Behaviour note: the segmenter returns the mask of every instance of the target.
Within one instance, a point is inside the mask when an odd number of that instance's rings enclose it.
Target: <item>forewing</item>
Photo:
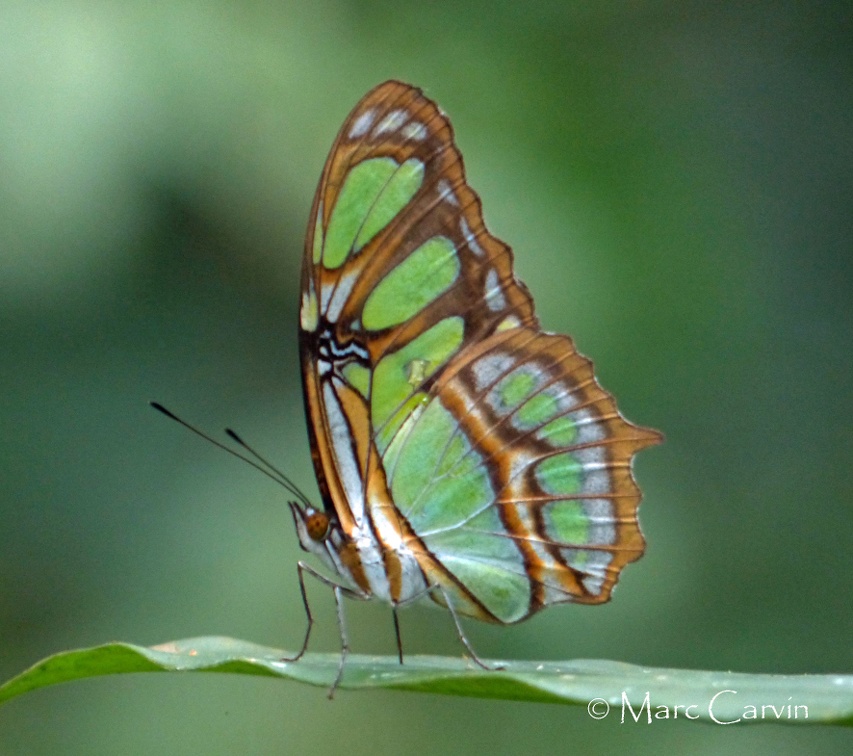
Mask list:
[[[328,159],[314,201],[303,260],[300,345],[306,401],[315,466],[327,508],[334,507],[344,523],[360,521],[364,515],[364,481],[376,451],[381,455],[446,363],[467,344],[479,342],[500,329],[536,325],[532,301],[524,286],[513,275],[511,250],[485,230],[479,198],[468,185],[449,122],[436,105],[415,88],[392,80],[372,90],[355,108],[340,131]]]

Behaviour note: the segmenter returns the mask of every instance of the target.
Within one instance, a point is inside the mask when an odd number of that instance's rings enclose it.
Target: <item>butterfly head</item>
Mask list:
[[[334,514],[318,509],[307,503],[302,504],[292,501],[289,502],[297,532],[298,539],[303,550],[312,554],[319,558],[326,567],[347,579],[351,578],[340,560],[340,552],[346,548],[347,540],[341,530],[340,525]]]
[[[303,507],[295,502],[289,502],[297,531],[298,538],[303,549],[307,551],[314,551],[318,544],[322,544],[328,537],[331,529],[331,521],[328,514],[309,505]]]

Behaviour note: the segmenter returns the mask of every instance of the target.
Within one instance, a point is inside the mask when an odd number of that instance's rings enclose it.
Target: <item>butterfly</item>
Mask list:
[[[321,509],[303,501],[290,503],[301,548],[317,556],[332,578],[301,561],[297,571],[309,626],[298,659],[305,652],[313,623],[303,576],[316,576],[334,590],[343,650],[333,692],[341,678],[348,649],[341,598],[378,598],[392,604],[400,661],[402,657],[397,608],[425,597],[448,609],[473,660],[482,665],[462,631],[460,616],[510,625],[556,603],[598,604],[608,600],[623,566],[641,557],[645,545],[636,517],[641,494],[630,470],[634,453],[663,439],[659,432],[628,423],[595,379],[591,362],[577,352],[570,338],[541,330],[528,289],[514,276],[512,250],[485,228],[480,199],[468,184],[449,119],[419,88],[389,80],[367,93],[344,122],[327,159],[313,203],[304,249],[299,320],[299,343],[305,403],[313,462],[323,503]]]

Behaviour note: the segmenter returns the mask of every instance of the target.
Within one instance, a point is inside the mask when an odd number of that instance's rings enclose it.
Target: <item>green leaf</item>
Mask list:
[[[853,725],[853,675],[772,675],[648,668],[607,660],[575,660],[563,662],[498,662],[506,668],[488,672],[461,658],[410,656],[402,666],[395,657],[349,656],[340,689],[388,688],[463,696],[571,704],[587,707],[591,716],[628,719],[671,718],[718,722]],[[205,637],[176,641],[149,648],[123,643],[113,643],[86,649],[67,651],[48,657],[0,687],[0,703],[34,689],[86,677],[135,672],[218,672],[280,677],[329,688],[336,675],[340,657],[336,654],[307,654],[297,662],[282,662],[283,651],[225,637]]]

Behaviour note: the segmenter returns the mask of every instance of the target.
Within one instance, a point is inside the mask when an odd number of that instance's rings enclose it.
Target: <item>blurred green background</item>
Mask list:
[[[3,427],[0,522],[0,678],[6,679],[52,651],[116,640],[152,644],[195,635],[222,634],[294,649],[305,631],[294,562],[300,556],[282,489],[151,411],[146,400],[157,399],[213,433],[230,424],[316,496],[302,409],[295,330],[302,239],[313,192],[331,141],[353,104],[373,85],[393,76],[422,86],[450,115],[491,230],[514,246],[519,276],[530,286],[547,329],[572,333],[629,419],[664,430],[666,445],[641,454],[635,469],[646,493],[640,517],[650,546],[644,559],[626,570],[613,602],[600,608],[558,607],[512,629],[468,623],[469,637],[482,655],[518,658],[608,658],[649,665],[762,672],[851,672],[851,620],[853,237],[853,50],[850,3],[767,3],[759,7],[685,2],[290,2],[0,2],[0,409]],[[253,677],[142,675],[91,680],[36,692],[0,710],[1,754],[324,753],[655,753],[667,747],[697,753],[787,754],[841,748],[840,729],[595,722],[582,709],[392,693],[342,693],[330,705],[323,690]],[[401,615],[408,652],[461,654],[447,614],[418,606]],[[394,653],[390,613],[384,605],[349,605],[350,635],[356,652]],[[328,591],[315,589],[316,651],[338,648]]]

